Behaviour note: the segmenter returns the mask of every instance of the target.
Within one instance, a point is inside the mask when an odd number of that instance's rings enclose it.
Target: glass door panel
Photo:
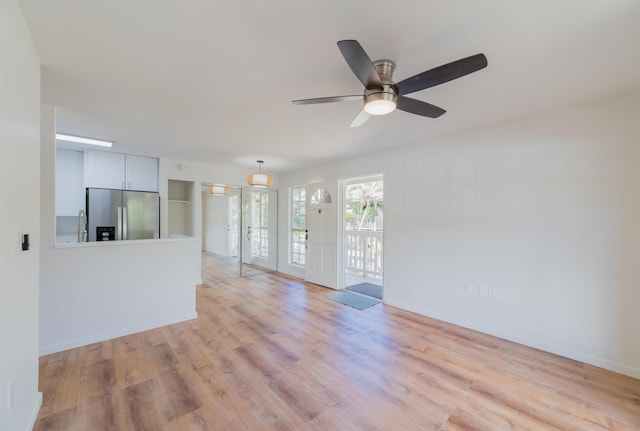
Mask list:
[[[270,189],[243,188],[242,206],[243,226],[243,258],[242,275],[250,275],[267,271],[275,271],[277,267],[277,191]]]
[[[277,190],[245,188],[237,186],[224,186],[224,190],[216,188],[212,188],[213,184],[203,182],[202,189],[202,279],[203,283],[241,276],[248,276],[277,270]]]
[[[225,186],[219,190],[210,188],[211,184],[203,184],[202,191],[202,281],[206,282],[241,276],[240,251],[241,247],[240,240],[241,230],[240,207],[242,187]]]

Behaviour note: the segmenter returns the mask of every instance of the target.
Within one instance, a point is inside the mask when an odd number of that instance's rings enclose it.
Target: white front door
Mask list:
[[[307,244],[306,257],[305,280],[317,284],[336,289],[338,288],[338,216],[337,212],[338,204],[338,182],[333,180],[328,182],[306,184],[306,214]]]

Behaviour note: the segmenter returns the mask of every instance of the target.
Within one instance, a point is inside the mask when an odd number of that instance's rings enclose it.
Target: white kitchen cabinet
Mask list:
[[[158,159],[156,158],[130,155],[126,155],[125,160],[125,189],[130,190],[158,192]]]
[[[125,188],[125,154],[102,151],[86,150],[84,153],[84,183],[85,187],[100,188],[121,189]]]
[[[70,150],[56,149],[56,169],[55,182],[56,216],[78,216],[79,211],[85,209],[85,193],[83,185],[83,172],[84,156],[82,151],[74,151]]]
[[[85,187],[104,188],[158,192],[158,159],[154,158],[102,151],[86,150],[84,160],[85,166],[84,183]]]

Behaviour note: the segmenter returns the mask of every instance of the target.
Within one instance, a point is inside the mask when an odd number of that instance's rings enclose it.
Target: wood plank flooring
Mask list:
[[[334,291],[272,273],[205,284],[197,288],[198,319],[42,357],[40,363],[40,389],[45,396],[35,430],[87,431],[96,430],[417,430],[640,430],[640,380],[632,378],[380,304],[361,312],[327,299]]]
[[[201,278],[204,283],[223,280],[238,277],[240,273],[240,262],[239,258],[227,259],[223,256],[203,251],[201,255]],[[243,263],[242,270],[244,276],[253,276],[272,271],[254,265]]]

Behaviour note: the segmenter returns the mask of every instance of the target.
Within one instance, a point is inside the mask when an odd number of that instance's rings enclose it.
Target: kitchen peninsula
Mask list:
[[[41,105],[41,137],[40,263],[40,354],[47,354],[197,317],[194,291],[200,277],[200,239],[196,237],[168,238],[165,219],[160,230],[160,239],[153,239],[77,243],[77,231],[78,200],[72,212],[63,216],[73,218],[71,236],[76,242],[56,242],[56,218],[61,216],[56,210],[55,129],[55,108],[49,105]],[[166,212],[166,178],[163,187],[156,186],[161,197],[161,222]],[[75,188],[82,191],[87,182]]]

